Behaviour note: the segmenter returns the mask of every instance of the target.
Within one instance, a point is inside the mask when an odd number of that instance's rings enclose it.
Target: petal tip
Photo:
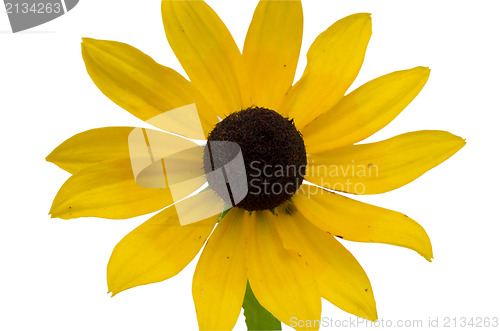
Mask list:
[[[355,23],[364,24],[368,24],[371,28],[372,18],[372,14],[370,13],[363,12],[361,13],[356,13],[348,16],[338,21],[339,22],[343,21],[344,22]]]
[[[432,246],[429,240],[428,247],[422,252],[419,253],[429,262],[432,262],[434,258],[433,253]]]
[[[106,41],[105,40],[95,39],[94,38],[82,37],[82,41],[81,44],[82,50],[87,50],[91,51],[92,49],[93,48],[102,49],[105,44]]]
[[[70,207],[66,207],[62,206],[59,204],[52,206],[50,212],[49,210],[49,215],[53,218],[57,218],[67,220],[78,218],[78,216],[76,217],[72,216],[72,211],[73,213],[71,206]]]
[[[372,14],[370,13],[366,13],[358,13],[351,16],[354,18],[355,18],[361,22],[370,26],[371,28],[372,20]]]
[[[109,279],[107,280],[108,290],[107,294],[111,294],[110,298],[116,297],[115,296],[119,293],[123,291],[124,290],[121,290],[115,287],[115,288],[112,287],[110,283],[110,281]]]
[[[352,16],[358,16],[356,17],[362,18],[367,20],[371,20],[372,18],[372,13],[364,12],[362,13],[355,14]]]
[[[82,42],[81,40],[82,47],[95,43],[95,42],[99,40],[91,38],[86,37],[82,37]]]
[[[430,76],[431,70],[429,67],[423,66],[418,66],[416,67],[408,70],[408,74],[409,73],[414,75],[418,77],[417,78],[425,84]]]
[[[426,74],[429,75],[431,71],[430,67],[424,66],[420,66],[416,67],[417,70],[418,68],[421,72]]]
[[[378,315],[376,311],[366,317],[369,320],[373,322],[376,322],[378,319]]]
[[[429,252],[422,254],[421,255],[429,262],[433,262],[434,257],[433,255],[432,248],[430,248],[430,252]]]
[[[455,143],[457,148],[458,148],[457,151],[464,147],[466,144],[466,139],[448,132],[448,133],[451,137],[450,141],[451,140]]]
[[[108,294],[110,294],[111,293],[110,299],[111,298],[112,298],[118,293],[111,292],[113,291],[108,291],[107,295]]]
[[[49,211],[48,215],[52,216],[50,217],[52,218],[56,218],[54,211],[55,207],[54,209],[54,205],[52,205]]]

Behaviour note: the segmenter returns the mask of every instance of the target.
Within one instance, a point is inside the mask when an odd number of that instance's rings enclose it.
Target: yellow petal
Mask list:
[[[164,26],[167,38],[170,45],[193,84],[202,94],[221,118],[226,116],[233,112],[250,106],[250,100],[247,91],[247,79],[243,58],[229,31],[214,11],[203,1],[180,1],[162,0],[162,13]]]
[[[365,84],[345,97],[333,108],[313,121],[302,130],[307,148],[309,153],[315,153],[356,143],[370,136],[387,125],[416,97],[426,83],[430,73],[430,69],[423,67],[396,72],[383,76]]]
[[[109,261],[107,271],[108,289],[115,295],[120,292],[133,287],[162,281],[174,276],[186,267],[197,254],[210,234],[220,215],[211,216],[200,222],[181,227],[175,207],[171,206],[156,215],[132,231],[119,242],[114,249]],[[212,203],[212,199],[197,195],[181,201],[177,203],[192,209]]]
[[[433,258],[431,242],[425,230],[415,221],[401,213],[363,203],[343,196],[310,186],[305,186],[305,190],[301,190],[292,198],[297,209],[311,222],[324,231],[347,240],[362,242],[370,242],[390,244],[411,249],[417,252],[429,261]]]
[[[243,221],[243,215],[246,211],[239,208],[233,208],[220,222],[208,241],[199,259],[193,279],[193,296],[200,330],[232,330],[239,316],[241,309],[246,288],[247,280],[245,257],[246,240],[248,223]]]
[[[273,224],[279,220],[268,211],[258,211],[252,213],[251,217],[244,221],[250,223],[247,251],[248,278],[255,296],[261,305],[282,322],[298,330],[318,330],[319,324],[314,322],[321,319],[321,302],[319,293],[310,268],[295,252],[292,253],[284,248]],[[298,321],[309,322],[308,325],[299,326]]]
[[[297,129],[301,130],[306,125],[320,115],[330,109],[341,99],[356,77],[362,65],[367,47],[371,34],[371,19],[369,14],[362,13],[352,15],[342,19],[335,23],[315,40],[307,54],[308,63],[303,76],[289,92],[286,97],[284,102],[280,107],[280,111],[287,114],[294,119]]]
[[[243,51],[243,56],[248,69],[249,81],[249,88],[253,93],[252,104],[274,110],[278,108],[288,90],[292,85],[299,57],[302,39],[303,25],[303,17],[301,1],[285,1],[261,0],[257,7],[247,34]]]
[[[113,219],[124,219],[154,212],[173,203],[169,188],[163,189],[147,188],[137,185],[131,167],[130,159],[120,159],[102,162],[83,169],[72,176],[64,183],[55,198],[50,211],[52,217],[67,219],[82,217],[99,217]]]
[[[147,121],[170,110],[191,104],[196,103],[200,116],[203,128],[206,134],[218,120],[207,106],[198,91],[193,87],[191,83],[175,71],[157,63],[151,58],[137,49],[127,44],[111,41],[84,38],[82,44],[82,54],[88,73],[98,88],[111,100],[140,119]],[[176,133],[191,136],[189,132],[174,132]],[[181,128],[183,123],[179,123]]]
[[[47,157],[47,161],[52,162],[64,169],[74,174],[94,164],[101,162],[119,159],[124,160],[128,158],[133,171],[136,183],[140,186],[148,188],[164,188],[168,185],[173,199],[177,201],[192,193],[203,185],[206,181],[202,163],[204,147],[200,146],[189,140],[160,131],[140,128],[116,127],[109,127],[90,130],[76,135],[64,142]]]
[[[340,308],[357,316],[373,320],[377,319],[376,306],[370,282],[366,274],[355,258],[331,235],[319,229],[306,220],[293,204],[286,204],[274,211],[279,214],[279,221],[274,222],[285,248],[300,254],[309,264],[312,268],[314,277],[318,285],[320,295]]]
[[[128,135],[135,128],[131,127],[105,127],[90,130],[77,134],[65,141],[47,156],[46,160],[55,164],[61,168],[71,173],[75,173],[93,164],[108,160],[121,159],[125,159],[129,157]]]
[[[400,187],[409,183],[450,157],[463,147],[466,143],[463,139],[445,131],[433,131],[429,130],[408,133],[400,135],[384,141],[369,144],[349,146],[309,155],[308,160],[308,166],[306,179],[316,184],[329,189],[357,194],[372,194],[383,193]]]

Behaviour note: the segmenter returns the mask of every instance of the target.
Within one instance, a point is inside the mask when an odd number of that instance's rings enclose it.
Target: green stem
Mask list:
[[[246,318],[245,320],[247,327],[248,331],[271,331],[282,330],[281,326],[281,322],[277,319],[268,311],[260,304],[254,295],[249,283],[247,283],[247,286],[243,304],[244,314]]]

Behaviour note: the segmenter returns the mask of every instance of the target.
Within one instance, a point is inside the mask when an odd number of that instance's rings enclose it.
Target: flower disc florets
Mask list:
[[[229,188],[227,175],[225,181],[215,180],[208,174],[214,171],[214,154],[209,148],[212,142],[231,142],[237,144],[243,157],[245,172],[242,171],[243,183],[247,185],[248,191],[241,201],[227,201],[225,202],[250,211],[272,209],[278,206],[290,198],[299,188],[304,178],[307,159],[304,142],[300,133],[296,128],[292,120],[284,117],[272,110],[253,107],[230,114],[230,115],[216,125],[209,135],[204,155],[204,168],[209,184],[224,200],[228,200],[227,193]],[[216,164],[221,165],[229,164],[235,157],[234,149],[230,151],[218,151]]]

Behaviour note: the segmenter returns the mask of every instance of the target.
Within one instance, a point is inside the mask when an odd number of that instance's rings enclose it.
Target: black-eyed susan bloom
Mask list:
[[[403,214],[356,201],[332,191],[360,194],[384,193],[407,184],[448,158],[465,145],[464,139],[443,131],[421,131],[404,134],[377,143],[356,144],[389,124],[418,94],[428,79],[430,69],[421,67],[395,72],[376,79],[345,95],[360,70],[371,34],[370,14],[354,14],[335,23],[316,39],[307,53],[307,66],[301,79],[293,85],[302,39],[303,18],[301,1],[261,1],[255,11],[242,54],[224,24],[204,1],[162,1],[162,13],[167,39],[186,72],[189,80],[127,44],[110,41],[83,39],[82,52],[88,73],[99,89],[114,102],[142,120],[147,121],[183,106],[196,104],[202,135],[208,142],[197,157],[184,157],[172,169],[208,181],[209,188],[190,196],[202,183],[190,183],[182,197],[173,193],[170,177],[165,187],[147,187],[138,183],[131,159],[130,137],[135,128],[127,127],[100,128],[77,134],[56,148],[46,159],[73,174],[57,194],[50,212],[52,216],[62,218],[94,217],[124,219],[162,210],[118,242],[108,264],[108,286],[113,295],[133,287],[165,280],[178,274],[204,246],[194,275],[192,292],[200,330],[229,330],[233,328],[243,305],[246,311],[248,325],[253,329],[280,328],[273,317],[297,329],[319,329],[322,297],[349,313],[372,320],[378,319],[371,285],[361,266],[335,237],[351,241],[385,243],[412,249],[430,261],[432,257],[431,243],[423,228]],[[222,185],[208,175],[216,169],[210,149],[211,142],[235,142],[243,157],[247,195],[237,201],[226,194],[232,185]],[[182,150],[200,146],[190,140],[164,133],[169,136],[168,144]],[[187,136],[190,129],[179,120],[159,128]],[[195,215],[197,222],[183,225],[179,219],[180,209]],[[234,157],[219,153],[218,163],[224,165]]]

